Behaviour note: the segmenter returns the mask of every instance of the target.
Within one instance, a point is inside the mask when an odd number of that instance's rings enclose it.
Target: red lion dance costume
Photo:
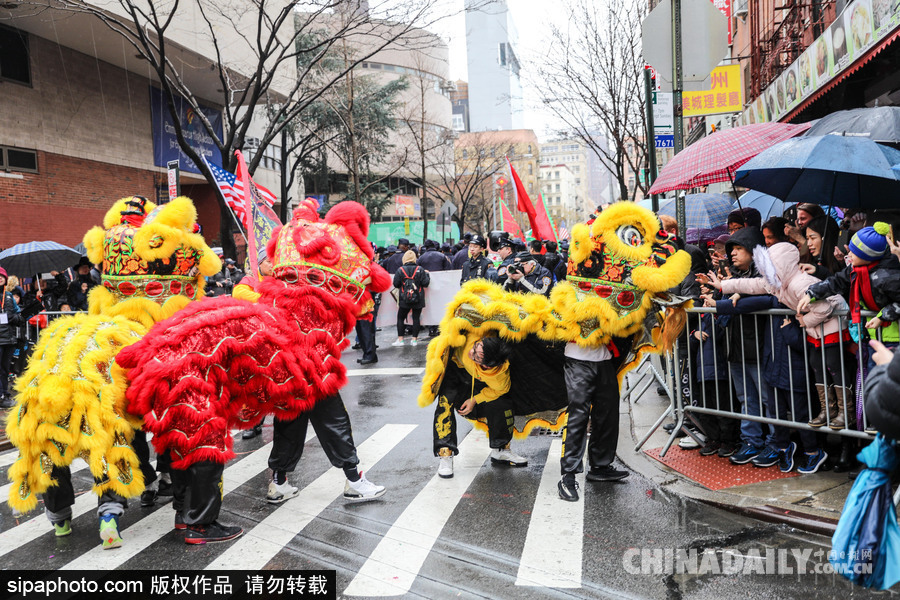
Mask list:
[[[369,224],[367,211],[358,203],[344,202],[331,209],[323,222],[319,220],[314,202],[309,201],[298,207],[290,224],[275,230],[266,251],[274,264],[274,277],[264,277],[258,288],[261,298],[255,303],[223,296],[192,305],[153,327],[143,339],[119,352],[115,362],[129,371],[129,411],[143,416],[157,452],[171,452],[176,493],[176,527],[181,519],[190,527],[215,526],[221,502],[218,487],[225,462],[234,457],[231,429],[252,427],[268,414],[285,423],[312,409],[322,400],[334,396],[346,382],[346,370],[339,358],[357,318],[369,318],[374,305],[369,290],[384,291],[390,287],[390,276],[374,262],[372,248],[366,238]],[[179,480],[182,488],[189,487],[188,506],[179,507]]]

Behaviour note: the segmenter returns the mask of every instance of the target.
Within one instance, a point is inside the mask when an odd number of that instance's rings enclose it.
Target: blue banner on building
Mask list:
[[[168,161],[179,160],[181,170],[199,174],[202,172],[181,149],[178,143],[174,122],[168,108],[163,92],[150,85],[151,112],[154,154],[154,165],[166,168]],[[209,161],[216,164],[222,164],[221,154],[216,145],[192,107],[183,98],[177,97],[175,101],[179,120],[182,125],[184,135],[190,146]],[[201,105],[201,110],[211,124],[220,140],[223,136],[222,116],[220,111]]]

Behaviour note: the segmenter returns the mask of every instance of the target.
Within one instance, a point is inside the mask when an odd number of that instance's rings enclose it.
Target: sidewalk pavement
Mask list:
[[[648,456],[648,452],[664,447],[669,435],[660,427],[636,453],[635,447],[669,405],[668,398],[658,395],[655,382],[641,395],[620,404],[619,460],[631,469],[650,479],[663,489],[729,510],[733,510],[764,521],[785,523],[800,529],[831,536],[853,482],[845,473],[822,471],[809,475],[791,473],[796,476],[784,476],[776,466],[761,470],[748,464],[736,467],[727,463],[727,459],[715,457],[700,457],[698,450],[685,451],[678,448],[677,440],[667,454],[665,459],[678,459],[706,471],[723,473],[718,485],[712,485],[714,490]],[[770,480],[738,485],[728,475],[736,469],[745,469],[744,473],[759,478],[778,477]],[[639,375],[629,375],[635,382]]]

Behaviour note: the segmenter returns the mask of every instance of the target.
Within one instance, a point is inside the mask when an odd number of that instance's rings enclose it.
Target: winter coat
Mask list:
[[[552,274],[554,274],[557,266],[561,260],[561,256],[556,252],[548,252],[544,256],[544,262],[543,266]]]
[[[417,264],[430,272],[449,270],[451,269],[451,261],[439,251],[435,249],[430,249],[422,254],[417,261]]]
[[[393,282],[394,287],[400,292],[398,302],[398,306],[401,308],[421,309],[425,307],[425,289],[430,285],[430,276],[427,270],[422,267],[412,263],[401,266],[394,275]],[[408,277],[412,278],[415,284],[419,287],[421,291],[418,302],[412,303],[406,302],[403,297],[402,290],[403,281]]]
[[[717,325],[726,329],[728,346],[727,357],[728,362],[735,363],[756,364],[757,357],[761,355],[762,338],[760,334],[766,318],[753,315],[728,315],[724,314],[716,320]],[[756,227],[746,227],[735,232],[726,243],[726,252],[730,255],[734,246],[739,245],[753,252],[755,248],[760,247],[765,248],[765,241],[761,232]],[[734,272],[733,279],[727,280],[732,282],[742,279],[759,277],[755,267],[751,265],[750,270],[745,273]],[[725,298],[716,303],[717,312],[727,311],[728,307],[731,303],[730,299]],[[723,287],[723,296],[728,296],[725,292]]]
[[[889,254],[872,267],[870,273],[870,282],[873,298],[878,306],[864,308],[876,311],[883,321],[894,323],[900,320],[900,262],[894,254]],[[848,266],[825,280],[809,287],[808,293],[812,298],[817,299],[837,294],[848,301],[850,295],[853,266]],[[898,340],[897,327],[892,327],[884,331],[884,341],[894,342]],[[876,338],[875,329],[869,329],[869,334],[872,339]]]
[[[772,294],[784,305],[794,310],[811,285],[819,282],[811,275],[803,272],[799,267],[799,251],[793,244],[782,242],[773,245],[769,249],[759,248],[754,251],[754,264],[762,276],[753,278],[723,280],[722,285],[723,296],[729,296],[735,293],[744,295]],[[821,323],[826,336],[839,332],[842,328],[839,319],[831,316],[834,311],[843,307],[843,302],[838,296],[830,295],[825,301],[811,304],[808,313],[803,317],[807,335],[814,339],[820,339],[822,335]]]
[[[865,404],[865,412],[868,420],[868,424],[886,436],[895,439],[900,439],[900,383],[900,355],[896,351],[890,363],[874,367],[869,373],[866,379],[864,392]]]
[[[385,260],[382,265],[389,274],[394,275],[400,268],[403,264],[403,256],[406,251],[399,251],[386,259]]]
[[[461,285],[470,280],[476,278],[482,278],[491,280],[495,280],[497,276],[497,271],[493,268],[493,264],[488,258],[483,255],[479,255],[466,261],[463,265],[460,283]]]
[[[462,269],[464,264],[469,261],[468,250],[468,246],[465,246],[455,254],[451,262],[452,270],[457,270]]]
[[[11,292],[6,291],[0,288],[0,294],[2,294],[2,312],[6,317],[6,323],[0,324],[0,345],[11,345],[16,344],[18,340],[17,329],[21,322],[19,315],[19,309]]]
[[[772,315],[767,317],[768,321],[761,331],[763,338],[761,372],[766,383],[776,388],[788,390],[800,390],[805,389],[809,375],[809,370],[804,358],[805,332],[791,316],[789,325],[783,325],[784,317]],[[787,308],[773,296],[767,295],[742,298],[735,305],[723,306],[721,314],[737,314],[754,312],[778,308]]]
[[[725,355],[726,347],[725,333],[723,329],[714,326],[714,316],[708,313],[700,315],[699,331],[707,333],[709,336],[701,343],[696,344],[695,362],[694,367],[698,382],[711,381],[723,381],[728,380],[728,368]],[[691,336],[691,340],[696,340]]]

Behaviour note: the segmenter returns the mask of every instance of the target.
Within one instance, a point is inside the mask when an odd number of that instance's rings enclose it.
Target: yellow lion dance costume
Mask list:
[[[144,483],[137,458],[129,443],[142,420],[126,412],[126,372],[114,362],[119,350],[141,339],[154,323],[165,319],[204,295],[204,277],[219,272],[222,264],[196,231],[196,210],[190,200],[183,196],[159,207],[139,197],[118,200],[104,217],[103,228],[95,227],[86,233],[84,242],[90,262],[103,265],[102,284],[89,292],[89,313],[58,318],[42,333],[27,368],[16,384],[17,404],[9,413],[6,434],[19,451],[19,457],[9,470],[10,486],[9,505],[22,513],[36,508],[37,496],[56,484],[51,476],[53,466],[67,467],[78,456],[86,461],[95,480],[94,491],[100,497],[107,489],[127,498],[143,492]]]
[[[561,371],[563,343],[573,342],[587,348],[609,344],[614,338],[624,346],[618,369],[620,382],[626,372],[638,364],[644,353],[668,351],[684,327],[686,300],[667,293],[687,276],[691,263],[689,253],[677,249],[652,212],[630,202],[619,202],[606,209],[591,223],[573,227],[566,281],[557,282],[548,299],[541,295],[506,292],[497,284],[479,278],[466,283],[450,304],[440,326],[441,335],[429,343],[425,376],[418,400],[420,406],[427,407],[439,396],[452,350],[464,345],[468,335],[497,335],[517,345],[532,346],[518,357],[527,364],[511,374],[515,413],[514,438],[523,438],[536,426],[559,430],[565,423],[566,397],[560,376],[554,379],[554,362]],[[517,349],[509,365],[515,367]],[[486,430],[485,423],[478,421],[474,424]],[[545,344],[536,350],[537,340]]]

